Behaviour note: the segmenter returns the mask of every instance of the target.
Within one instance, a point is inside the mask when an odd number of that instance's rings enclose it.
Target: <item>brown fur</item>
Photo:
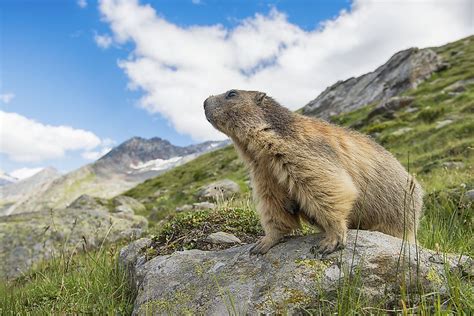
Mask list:
[[[300,227],[301,219],[317,226],[325,233],[317,248],[321,253],[327,254],[345,246],[347,228],[357,228],[378,231],[413,242],[422,212],[422,200],[423,192],[420,186],[391,154],[366,136],[317,119],[307,117],[291,112],[263,93],[255,91],[232,90],[223,94],[209,97],[204,104],[207,119],[219,130],[225,133],[233,140],[236,150],[249,167],[257,205],[265,235],[252,249],[252,253],[265,253],[285,235]]]

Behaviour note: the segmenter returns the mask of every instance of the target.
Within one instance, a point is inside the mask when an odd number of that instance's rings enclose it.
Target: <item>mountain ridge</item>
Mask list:
[[[189,161],[206,152],[227,145],[229,141],[214,141],[182,147],[173,145],[169,141],[156,137],[149,139],[138,137],[133,137],[116,147],[93,163],[83,166],[51,181],[44,183],[41,187],[24,194],[11,204],[11,200],[6,208],[2,198],[3,210],[3,215],[60,208],[65,207],[81,195],[86,194],[102,198],[110,198],[123,192],[146,180],[159,174],[173,167]],[[147,163],[158,160],[161,165]]]

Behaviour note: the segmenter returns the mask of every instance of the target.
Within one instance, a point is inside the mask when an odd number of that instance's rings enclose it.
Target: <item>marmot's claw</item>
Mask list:
[[[250,248],[250,254],[252,255],[265,254],[269,249],[275,245],[278,241],[275,241],[265,236],[266,237],[263,237],[255,243],[255,245]]]
[[[318,244],[311,249],[311,252],[315,253],[319,253],[322,257],[324,257],[336,251],[341,250],[345,247],[344,243],[336,238],[332,238],[327,236],[320,240]]]

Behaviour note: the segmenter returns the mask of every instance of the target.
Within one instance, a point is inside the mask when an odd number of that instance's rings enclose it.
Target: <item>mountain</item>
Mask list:
[[[157,137],[149,139],[134,137],[119,145],[95,162],[80,168],[53,180],[25,195],[17,202],[4,211],[6,215],[11,214],[36,211],[53,208],[53,209],[65,207],[83,194],[104,198],[110,198],[121,193],[150,178],[156,176],[164,171],[189,161],[206,152],[225,146],[229,142],[207,142],[200,144],[183,147],[173,145],[168,141]]]
[[[0,170],[0,187],[6,185],[14,183],[18,181],[18,179]]]
[[[123,174],[128,180],[135,181],[143,181],[163,171],[188,161],[203,153],[223,146],[227,142],[214,141],[210,141],[183,147],[173,145],[169,141],[156,137],[150,139],[146,139],[139,137],[133,137],[113,149],[108,153],[99,159],[93,166],[95,173],[108,176],[111,172]]]
[[[398,95],[409,89],[413,89],[436,72],[444,69],[448,66],[433,49],[425,49],[412,48],[398,52],[385,63],[374,71],[355,78],[350,78],[344,81],[340,81],[329,87],[316,98],[303,107],[302,112],[304,115],[315,116],[327,119],[331,116],[355,110],[363,106]]]

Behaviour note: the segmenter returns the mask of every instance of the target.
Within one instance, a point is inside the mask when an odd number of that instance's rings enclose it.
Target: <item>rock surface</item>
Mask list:
[[[120,255],[120,263],[129,269],[132,282],[138,293],[134,308],[134,314],[144,315],[173,314],[184,314],[189,313],[211,315],[221,315],[233,312],[237,314],[293,314],[308,306],[314,308],[314,301],[324,291],[326,300],[334,295],[339,282],[351,275],[354,283],[359,278],[363,293],[370,300],[383,300],[387,305],[398,303],[400,291],[400,285],[405,282],[410,293],[417,291],[417,286],[423,286],[425,294],[432,291],[444,294],[447,290],[444,283],[445,267],[464,274],[472,268],[473,261],[467,257],[446,256],[447,266],[443,262],[443,255],[412,245],[405,244],[399,239],[378,232],[358,231],[350,231],[348,235],[348,244],[345,250],[337,252],[323,259],[315,258],[311,250],[318,240],[318,236],[293,237],[276,246],[263,256],[249,256],[250,244],[214,252],[210,251],[190,250],[157,257],[147,261],[144,253],[151,244],[150,239],[141,239],[122,249]],[[417,275],[419,283],[414,282]]]
[[[191,205],[187,204],[177,207],[176,210],[177,212],[181,212],[195,210],[202,210],[215,209],[216,205],[214,203],[208,202],[196,202],[198,203],[194,203]]]
[[[229,179],[219,180],[220,181],[213,182],[201,188],[198,193],[198,198],[208,200],[213,200],[225,198],[228,198],[240,192],[240,188],[238,184],[233,181]]]
[[[147,227],[147,219],[129,214],[113,214],[99,210],[72,209],[34,212],[0,217],[0,279],[18,277],[42,261],[61,254],[61,252],[68,252],[78,250],[99,248],[103,243],[110,243],[122,240],[130,240],[139,238]]]
[[[351,78],[345,81],[341,81],[329,87],[324,91],[315,99],[303,107],[303,115],[315,116],[327,119],[333,115],[351,111],[374,102],[388,99],[416,86],[427,78],[434,72],[441,70],[444,65],[438,55],[432,49],[421,49],[412,48],[399,52],[391,57],[389,61],[374,71],[356,78]]]

